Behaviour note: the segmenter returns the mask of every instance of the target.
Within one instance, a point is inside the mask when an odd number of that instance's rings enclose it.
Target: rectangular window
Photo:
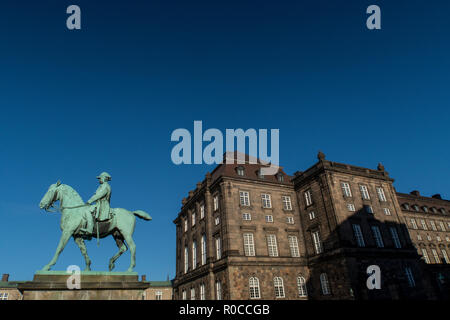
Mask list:
[[[219,201],[218,196],[214,196],[213,201],[214,212],[215,210],[216,212],[219,208]]]
[[[196,215],[195,210],[194,213],[193,211],[191,215],[192,221],[192,226],[195,226],[196,220]]]
[[[250,206],[249,193],[250,192],[244,191],[240,191],[240,202],[241,206]]]
[[[348,211],[353,212],[355,212],[355,208],[354,204],[350,203],[347,204]]]
[[[162,300],[162,292],[160,291],[156,291],[155,294],[155,299],[158,300]]]
[[[349,183],[345,182],[342,182],[341,185],[344,197],[352,197],[352,195]]]
[[[446,230],[443,222],[441,222],[443,221],[439,222],[441,230],[445,232]]]
[[[200,286],[200,300],[204,300],[206,299],[205,290],[205,286],[206,285],[202,284]]]
[[[410,219],[412,228],[417,230],[418,228],[416,222],[417,221],[413,218]]]
[[[220,281],[216,281],[216,299],[218,300],[222,300],[222,290],[221,283]]]
[[[424,230],[428,230],[425,220],[422,219],[421,221],[422,229]]]
[[[306,206],[308,206],[312,205],[312,197],[311,192],[312,191],[308,190],[304,193],[305,198]]]
[[[195,288],[191,288],[191,300],[195,300]]]
[[[251,214],[249,213],[243,213],[243,220],[246,221],[251,221]]]
[[[410,267],[406,267],[405,269],[405,273],[407,278],[409,287],[415,287],[415,282],[412,271]]]
[[[441,263],[441,262],[436,249],[432,248],[432,251],[434,259],[437,264]]]
[[[195,269],[197,265],[197,242],[195,241],[193,241],[192,246],[192,269]]]
[[[369,214],[373,214],[373,210],[372,206],[368,205],[364,205],[365,212]]]
[[[380,230],[378,226],[371,226],[372,233],[377,246],[377,247],[382,248],[384,247],[384,245],[382,237]]]
[[[383,210],[386,216],[387,215],[391,215],[390,209],[388,208],[383,208]]]
[[[309,212],[309,219],[312,220],[315,218],[315,214],[314,211],[310,211],[312,212]]]
[[[271,215],[266,215],[265,217],[265,221],[269,223],[273,223],[273,216]]]
[[[422,255],[426,263],[429,264],[430,262],[430,260],[426,249],[424,248],[422,248]]]
[[[362,199],[366,200],[370,200],[370,197],[367,186],[363,185],[360,185],[360,188]]]
[[[216,251],[216,258],[217,260],[221,259],[222,250],[221,245],[221,239],[220,237],[216,237],[215,239]]]
[[[441,252],[443,256],[445,263],[448,264],[450,263],[447,253],[445,249],[441,249]]]
[[[286,219],[287,223],[290,224],[294,224],[294,217],[290,216],[289,215]]]
[[[262,207],[265,208],[269,208],[273,207],[271,205],[271,198],[270,194],[261,194],[262,203]]]
[[[200,219],[203,219],[205,214],[205,206],[202,204],[200,207]]]
[[[8,300],[9,294],[10,293],[6,292],[4,293],[0,293],[0,300]]]
[[[363,236],[360,225],[358,224],[352,224],[354,235],[356,240],[359,247],[365,247],[365,244]]]
[[[401,243],[398,234],[397,229],[395,227],[391,227],[389,228],[391,233],[395,248],[401,248]]]
[[[434,221],[432,220],[431,219],[430,224],[431,226],[433,231],[437,231],[437,229]]]
[[[182,293],[182,300],[187,300],[187,295],[186,290],[183,290]]]
[[[270,234],[268,235],[267,236],[267,240],[268,252],[269,256],[273,257],[277,257],[278,255],[278,251],[276,237],[274,234]]]
[[[322,250],[322,245],[320,237],[319,231],[314,231],[316,232],[312,232],[313,241],[316,254],[318,254],[322,253],[323,249]]]
[[[289,196],[282,196],[283,209],[286,210],[290,210],[288,211],[292,210],[292,208],[291,197]]]
[[[220,218],[217,216],[215,219],[215,225],[219,225],[220,223]]]
[[[377,192],[379,200],[385,202],[387,201],[385,195],[384,191],[382,187],[377,187],[376,190],[377,188]]]
[[[206,264],[206,236],[204,233],[201,238],[201,264],[204,265]]]
[[[187,273],[188,271],[188,265],[189,267],[188,262],[189,264],[188,251],[189,251],[187,246],[185,247],[184,258],[184,273]]]
[[[299,252],[298,241],[297,236],[288,236],[288,238],[291,254],[292,257],[298,257],[300,256]]]
[[[253,234],[251,233],[245,233],[244,235],[243,233],[244,243],[244,252],[245,256],[255,256],[255,251]]]
[[[188,225],[187,216],[184,221],[184,230],[186,233],[188,229]]]
[[[422,241],[422,236],[419,234],[417,234],[417,239],[418,241]]]

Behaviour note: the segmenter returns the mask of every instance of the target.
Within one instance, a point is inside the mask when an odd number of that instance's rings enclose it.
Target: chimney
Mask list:
[[[144,282],[146,281],[146,275],[142,275],[141,277],[141,281]]]
[[[8,282],[9,278],[9,274],[2,274],[2,280],[0,281],[4,282]]]
[[[410,192],[410,194],[416,196],[420,196],[420,192],[418,190],[414,190]]]
[[[435,194],[431,196],[433,197],[431,198],[438,199],[442,199],[441,195],[439,194]]]

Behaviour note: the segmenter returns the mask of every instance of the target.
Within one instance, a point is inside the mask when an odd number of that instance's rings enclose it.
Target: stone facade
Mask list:
[[[392,179],[381,164],[375,170],[338,163],[326,160],[323,153],[319,153],[317,163],[305,171],[289,176],[280,168],[276,176],[262,176],[258,173],[262,165],[249,163],[237,164],[236,154],[225,154],[225,160],[235,159],[234,164],[227,161],[205,177],[182,203],[182,208],[174,222],[176,226],[176,277],[174,281],[174,299],[181,299],[358,299],[432,299],[442,297],[430,283],[430,272],[416,248],[418,244],[405,219],[407,214],[400,204],[403,195],[396,192]],[[378,265],[382,271],[381,290],[369,290],[366,285],[367,269],[371,265]],[[443,271],[438,273],[442,292],[450,275]],[[441,221],[450,229],[450,215],[439,212]],[[444,231],[432,231],[440,234],[441,243],[432,245],[443,247],[445,240]],[[436,208],[448,208],[448,201],[431,198],[442,203]],[[447,265],[440,263],[442,270],[448,270]],[[446,262],[441,252],[441,262]]]

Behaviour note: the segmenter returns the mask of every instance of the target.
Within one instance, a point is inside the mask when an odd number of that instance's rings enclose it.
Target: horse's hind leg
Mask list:
[[[127,248],[123,240],[123,237],[117,232],[116,231],[113,235],[114,238],[116,242],[116,244],[119,249],[119,251],[110,259],[109,266],[109,271],[111,271],[113,270],[115,266],[115,262],[127,249]]]
[[[73,231],[63,231],[58,245],[55,253],[52,259],[42,270],[43,271],[48,271],[56,262],[60,254],[63,250],[73,233]]]
[[[80,250],[85,259],[86,265],[86,266],[84,271],[90,271],[91,269],[90,270],[91,261],[87,253],[86,245],[85,244],[83,238],[78,236],[79,237],[74,237],[74,239]]]
[[[130,272],[132,272],[134,267],[135,267],[135,260],[136,250],[136,246],[133,239],[131,234],[125,233],[127,234],[124,234],[125,241],[126,241],[130,250],[130,254],[131,258],[130,265],[127,271]]]

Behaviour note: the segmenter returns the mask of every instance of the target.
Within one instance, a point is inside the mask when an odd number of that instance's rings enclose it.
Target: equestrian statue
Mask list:
[[[108,182],[112,179],[108,173],[104,172],[97,177],[100,184],[94,195],[85,203],[76,191],[68,185],[63,184],[59,181],[51,185],[46,193],[43,197],[39,205],[41,209],[52,212],[51,207],[61,212],[61,221],[60,225],[62,234],[54,256],[48,264],[43,267],[42,271],[48,271],[56,262],[59,256],[65,247],[69,239],[73,237],[81,252],[85,259],[86,265],[85,271],[90,271],[91,260],[88,256],[84,240],[91,240],[93,236],[98,239],[112,235],[115,240],[119,250],[109,261],[109,270],[112,271],[115,266],[115,262],[127,249],[127,245],[130,250],[131,258],[130,266],[127,271],[132,272],[135,265],[135,260],[136,246],[132,237],[135,227],[135,216],[148,221],[152,219],[150,215],[141,210],[130,211],[122,208],[110,208],[111,188]],[[59,208],[54,207],[55,201],[59,201]]]

